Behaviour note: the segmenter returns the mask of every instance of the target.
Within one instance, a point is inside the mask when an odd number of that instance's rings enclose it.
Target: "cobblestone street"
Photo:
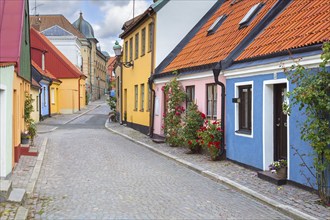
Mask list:
[[[34,194],[28,201],[30,212],[30,217],[56,219],[103,219],[197,219],[241,218],[252,219],[283,219],[288,217],[234,190],[202,176],[182,166],[120,136],[107,131],[104,126],[108,111],[108,106],[103,105],[98,108],[65,125],[61,125],[53,132],[41,135],[49,138],[44,161]]]

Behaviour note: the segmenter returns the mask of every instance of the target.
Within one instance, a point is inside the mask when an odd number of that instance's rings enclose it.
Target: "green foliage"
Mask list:
[[[182,134],[186,144],[187,144],[191,151],[192,152],[199,152],[201,147],[199,141],[197,134],[197,131],[203,126],[204,118],[205,120],[205,115],[198,110],[198,108],[197,104],[193,103],[191,103],[188,107],[186,114],[184,118],[184,125],[182,129]]]
[[[165,134],[165,138],[166,142],[170,144],[170,146],[178,146],[183,143],[182,137],[180,134],[181,126],[182,128],[182,123],[181,116],[185,110],[181,105],[184,101],[186,97],[186,93],[184,91],[182,87],[175,77],[162,88],[165,93],[167,98],[166,102],[167,106],[167,111],[164,115],[164,126],[163,126]]]
[[[112,121],[116,121],[117,111],[116,112],[117,101],[116,97],[109,96],[108,100],[107,101],[110,108],[111,114],[111,119]]]
[[[29,137],[30,135],[32,146],[33,144],[34,138],[36,135],[37,131],[36,126],[33,119],[31,117],[31,113],[34,111],[33,106],[32,104],[34,100],[30,94],[26,92],[25,94],[24,111],[24,121],[25,121],[28,133]]]
[[[204,122],[204,126],[201,127],[197,132],[198,138],[200,139],[200,143],[204,149],[205,148],[208,151],[210,155],[212,160],[216,160],[219,158],[219,154],[223,146],[221,146],[221,141],[223,136],[223,132],[221,129],[221,123],[217,120],[216,120],[212,122],[207,120]]]
[[[319,192],[322,200],[329,202],[329,195],[326,196],[327,192],[322,192],[322,188],[327,187],[327,182],[326,169],[329,168],[330,156],[330,125],[329,121],[330,117],[330,76],[325,65],[329,65],[330,55],[330,42],[324,44],[323,49],[323,53],[321,57],[322,61],[317,72],[314,72],[298,64],[291,67],[290,71],[286,71],[289,80],[297,86],[292,91],[287,94],[290,98],[291,102],[289,107],[289,111],[294,106],[299,106],[299,111],[303,111],[306,116],[306,120],[301,125],[300,131],[302,140],[303,140],[309,143],[317,155],[314,160],[314,164],[316,171],[317,180],[319,188]]]

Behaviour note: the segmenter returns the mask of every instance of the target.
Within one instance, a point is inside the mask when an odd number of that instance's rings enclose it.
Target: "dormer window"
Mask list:
[[[257,14],[264,4],[263,3],[259,3],[255,5],[248,11],[248,12],[241,21],[240,20],[239,27],[240,29],[245,27],[248,26],[255,16]]]
[[[223,16],[218,17],[214,22],[209,28],[207,31],[207,35],[210,35],[215,33],[215,32],[221,25],[227,17],[226,15],[221,15]]]

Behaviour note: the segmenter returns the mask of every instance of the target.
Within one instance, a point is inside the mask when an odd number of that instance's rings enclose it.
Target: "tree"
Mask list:
[[[329,176],[326,174],[329,172],[330,156],[330,77],[329,73],[330,49],[330,42],[328,42],[323,44],[323,53],[321,56],[322,61],[317,71],[306,68],[298,64],[291,67],[290,71],[285,71],[290,81],[296,86],[292,91],[287,94],[291,101],[291,102],[287,109],[283,109],[289,112],[292,106],[298,106],[300,111],[304,112],[306,119],[302,122],[300,130],[302,140],[308,142],[315,152],[314,165],[316,173],[315,175],[321,200],[328,204],[330,199],[329,185]]]

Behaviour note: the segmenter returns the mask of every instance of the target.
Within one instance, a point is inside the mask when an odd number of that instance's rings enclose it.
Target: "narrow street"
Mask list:
[[[226,218],[247,219],[286,219],[284,215],[236,191],[202,176],[174,162],[105,129],[104,125],[109,108],[106,104],[101,106],[90,112],[65,125],[56,125],[59,129],[39,136],[48,137],[48,143],[44,160],[35,190],[35,196],[29,200],[32,216],[36,218],[61,219],[147,219],[222,219]]]

